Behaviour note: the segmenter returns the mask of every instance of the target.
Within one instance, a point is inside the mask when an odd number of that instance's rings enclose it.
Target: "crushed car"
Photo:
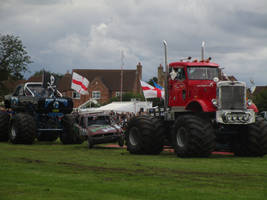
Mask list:
[[[81,113],[77,114],[76,119],[76,123],[74,123],[74,132],[88,140],[88,148],[91,148],[96,144],[111,143],[118,142],[118,145],[122,147],[124,144],[124,134],[122,129],[119,125],[115,123],[113,119],[109,114],[104,113],[100,112],[102,113]]]

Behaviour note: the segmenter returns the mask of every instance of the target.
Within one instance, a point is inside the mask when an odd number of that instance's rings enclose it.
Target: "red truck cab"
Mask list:
[[[212,112],[216,111],[216,107],[212,104],[212,100],[216,98],[216,84],[215,80],[219,78],[219,65],[215,63],[205,62],[201,62],[194,61],[192,62],[174,62],[169,64],[169,69],[170,75],[168,80],[169,100],[168,106],[174,108],[178,110],[191,110],[195,112],[200,111],[208,112]]]

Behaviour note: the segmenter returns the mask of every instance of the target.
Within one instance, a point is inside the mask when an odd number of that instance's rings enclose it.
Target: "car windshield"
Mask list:
[[[106,125],[110,124],[110,120],[108,116],[89,116],[88,119],[88,126],[93,125],[97,125],[95,124],[100,125]]]
[[[216,77],[218,77],[218,68],[212,67],[187,67],[187,71],[188,77],[190,80],[212,80]]]

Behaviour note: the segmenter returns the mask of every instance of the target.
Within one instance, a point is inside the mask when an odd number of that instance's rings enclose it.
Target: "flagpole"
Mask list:
[[[123,67],[124,63],[123,58],[124,60],[124,54],[122,50],[121,53],[121,82],[120,87],[121,85],[120,90],[120,102],[122,102],[122,97],[123,83]]]

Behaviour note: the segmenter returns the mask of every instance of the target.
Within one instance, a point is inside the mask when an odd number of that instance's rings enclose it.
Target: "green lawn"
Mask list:
[[[267,156],[260,158],[245,158],[235,157],[231,155],[214,155],[209,158],[203,158],[185,159],[177,158],[173,153],[165,152],[155,156],[137,155],[131,155],[125,149],[113,148],[107,148],[100,146],[88,150],[86,142],[81,145],[63,145],[58,142],[52,143],[41,143],[37,142],[33,145],[14,145],[6,143],[0,143],[0,200],[8,199],[13,200],[17,199],[21,200],[52,199],[58,200],[63,199],[85,199],[100,200],[139,199],[163,200],[172,199],[223,199],[228,200],[235,199],[267,199]]]

